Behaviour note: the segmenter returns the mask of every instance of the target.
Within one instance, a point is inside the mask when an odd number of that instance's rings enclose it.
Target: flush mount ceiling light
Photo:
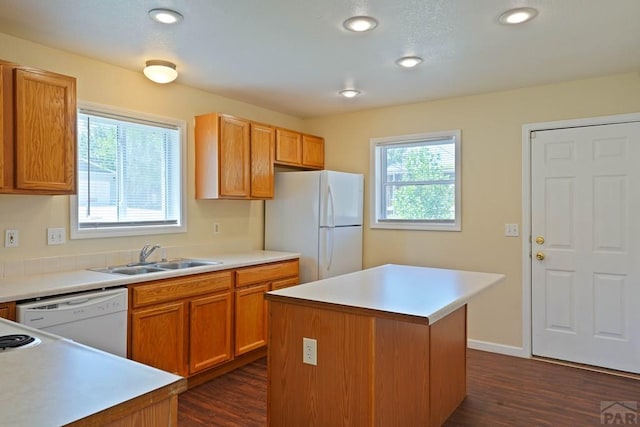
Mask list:
[[[359,95],[360,93],[360,91],[352,89],[346,89],[339,92],[343,97],[349,98],[353,98]]]
[[[163,9],[159,8],[157,9],[153,9],[148,12],[149,16],[155,21],[164,24],[174,24],[179,22],[183,19],[183,15],[173,10],[167,9]]]
[[[378,24],[377,20],[371,17],[367,16],[354,16],[344,21],[343,25],[347,30],[355,32],[363,32],[371,30],[375,28]]]
[[[412,68],[418,65],[423,62],[423,59],[419,57],[415,56],[407,56],[399,59],[395,62],[400,66],[406,68]]]
[[[164,84],[169,83],[173,81],[177,78],[178,74],[176,69],[176,65],[170,62],[161,60],[150,60],[146,61],[146,65],[143,71],[145,76],[151,80],[157,83]]]
[[[499,16],[498,20],[501,24],[510,25],[520,24],[531,20],[537,16],[538,12],[536,9],[527,7],[519,8],[511,9],[503,13]]]

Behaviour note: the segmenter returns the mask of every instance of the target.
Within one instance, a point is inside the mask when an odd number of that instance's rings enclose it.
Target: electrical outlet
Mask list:
[[[16,229],[8,229],[6,230],[5,231],[5,247],[18,247],[19,245],[19,231]]]
[[[220,224],[218,223],[214,223],[213,226],[213,233],[215,234],[219,234],[220,232]]]
[[[306,364],[317,366],[317,340],[309,338],[303,338],[303,363]]]
[[[519,235],[519,224],[505,224],[504,227],[504,235],[507,237],[518,237]]]
[[[66,239],[65,234],[66,236],[65,228],[47,228],[47,245],[60,245],[66,243]]]

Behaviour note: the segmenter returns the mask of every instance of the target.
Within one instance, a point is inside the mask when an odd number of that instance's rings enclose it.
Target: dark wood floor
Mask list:
[[[473,350],[468,351],[468,391],[466,399],[446,423],[445,427],[464,426],[601,426],[600,413],[601,401],[627,401],[640,402],[640,380],[615,376],[534,360],[513,357]],[[179,427],[212,426],[236,426],[249,427],[266,425],[266,358],[256,362],[186,392],[179,397]]]

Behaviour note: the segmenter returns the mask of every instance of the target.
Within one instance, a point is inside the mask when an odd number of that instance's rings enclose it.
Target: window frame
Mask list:
[[[453,130],[441,131],[386,137],[370,138],[370,228],[377,229],[420,230],[431,231],[461,231],[462,227],[461,186],[462,179],[461,160],[461,130]],[[381,204],[385,200],[381,173],[382,169],[381,165],[382,161],[380,148],[384,146],[403,145],[410,145],[414,143],[436,142],[452,138],[455,149],[455,157],[454,161],[455,169],[454,189],[455,197],[455,219],[451,222],[428,220],[422,221],[400,220],[395,221],[381,219]]]
[[[133,236],[160,234],[181,233],[187,232],[187,182],[186,178],[187,170],[187,128],[186,121],[178,119],[161,116],[88,102],[78,102],[78,117],[80,113],[89,114],[104,114],[115,118],[120,117],[124,120],[129,119],[134,122],[156,123],[165,127],[176,127],[179,132],[179,164],[180,170],[178,175],[180,192],[179,198],[179,218],[177,224],[169,225],[165,224],[153,225],[130,225],[89,228],[80,228],[78,220],[78,193],[69,197],[70,215],[70,239],[76,239]],[[76,180],[78,181],[78,170],[76,170]]]

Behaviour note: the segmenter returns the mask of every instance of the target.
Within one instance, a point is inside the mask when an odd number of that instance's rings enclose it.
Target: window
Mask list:
[[[460,231],[461,227],[460,196],[460,130],[371,139],[371,175],[372,179],[371,216],[371,228]]]
[[[71,198],[71,238],[171,233],[186,231],[184,201],[184,153],[185,125],[184,121],[162,118],[89,104],[82,104],[78,116],[77,175],[78,194]]]

